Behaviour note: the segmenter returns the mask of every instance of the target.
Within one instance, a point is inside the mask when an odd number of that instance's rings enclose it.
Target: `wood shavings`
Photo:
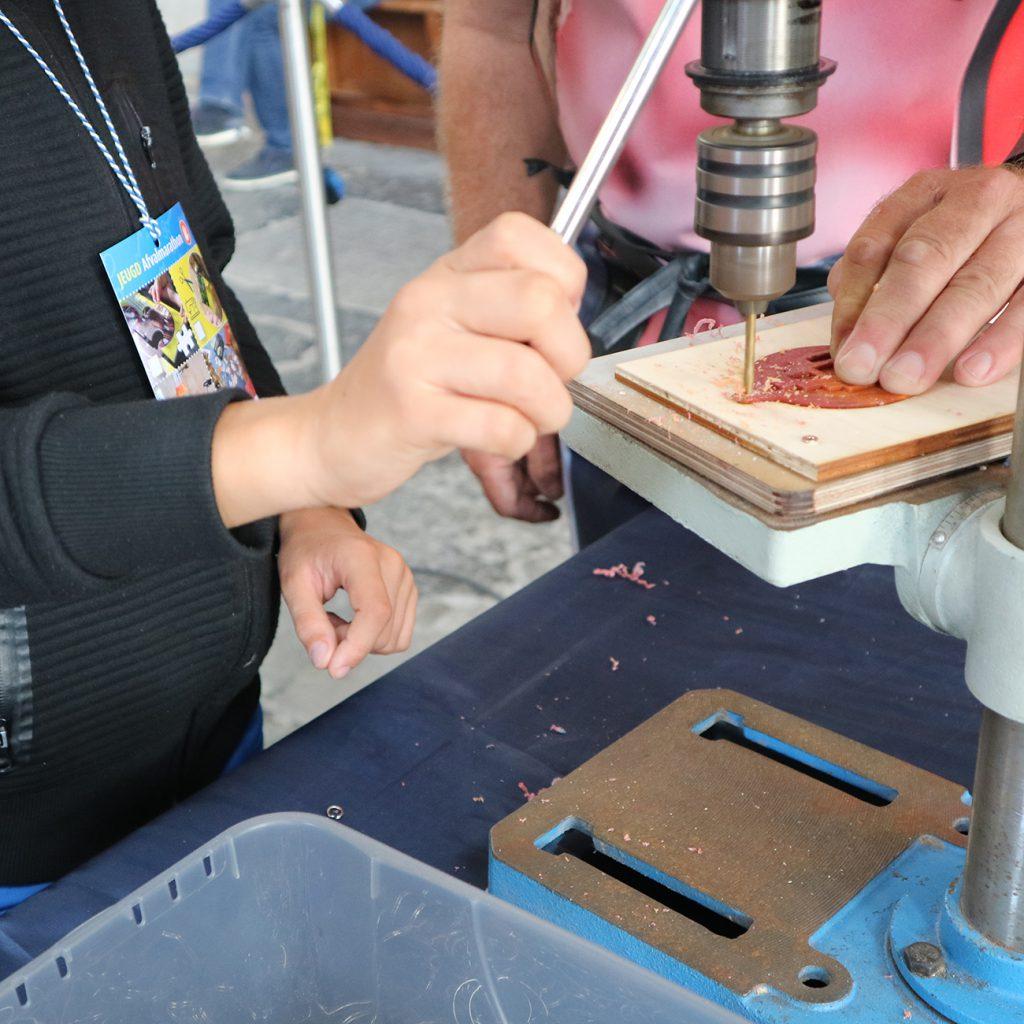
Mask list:
[[[549,732],[551,732],[560,735],[565,735],[567,730],[562,726],[553,723],[549,727]]]
[[[717,320],[713,318],[702,318],[695,323],[691,334],[695,335],[707,332],[713,331],[719,328],[719,324]]]
[[[649,590],[654,588],[658,585],[643,578],[647,563],[638,560],[630,570],[624,562],[607,568],[598,567],[593,569],[593,575],[609,578],[621,578]]]
[[[619,670],[620,665],[620,661],[614,657],[609,656],[609,661],[611,665],[611,671],[615,672]]]
[[[531,801],[535,798],[537,794],[531,791],[523,781],[518,781],[517,787],[527,801]]]
[[[702,855],[704,853],[704,849],[699,846],[691,846],[687,848],[688,852],[698,855]]]

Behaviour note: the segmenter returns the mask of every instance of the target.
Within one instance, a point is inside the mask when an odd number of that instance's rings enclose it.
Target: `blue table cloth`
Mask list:
[[[656,511],[648,511],[235,772],[151,823],[0,920],[0,976],[5,976],[71,930],[231,825],[255,815],[289,809],[323,814],[330,804],[344,807],[344,823],[474,885],[486,885],[488,830],[524,801],[523,791],[547,786],[691,688],[733,688],[968,786],[973,773],[979,709],[963,683],[963,644],[932,633],[909,618],[897,601],[891,570],[869,566],[788,590],[769,587]],[[653,588],[594,574],[594,569],[640,561]]]

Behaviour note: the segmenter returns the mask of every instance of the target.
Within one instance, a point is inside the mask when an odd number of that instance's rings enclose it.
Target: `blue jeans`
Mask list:
[[[224,767],[222,775],[227,775],[234,771],[263,750],[263,716],[262,707],[258,705],[257,710],[233,754]],[[50,882],[25,886],[0,886],[0,918],[6,912],[46,888]]]
[[[260,123],[264,131],[268,148],[290,151],[292,147],[289,114],[285,90],[283,59],[279,34],[276,4],[267,4],[247,15],[238,23],[206,44],[203,56],[199,101],[217,105],[243,116],[244,110],[244,93],[250,93]],[[230,0],[209,0],[209,10],[211,14],[226,5]]]

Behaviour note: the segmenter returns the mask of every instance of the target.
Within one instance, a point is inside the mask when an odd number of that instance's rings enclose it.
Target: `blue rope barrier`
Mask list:
[[[346,28],[354,34],[375,53],[393,65],[396,69],[428,91],[433,92],[437,85],[437,71],[430,62],[408,48],[389,32],[370,18],[363,9],[351,3],[344,6],[332,16],[332,20]]]
[[[387,30],[372,20],[364,11],[376,4],[377,0],[359,0],[345,4],[330,19],[348,29],[375,53],[393,65],[398,71],[430,92],[436,91],[437,72],[430,62],[408,48]],[[250,12],[239,0],[235,0],[202,23],[175,36],[172,40],[174,51],[179,54],[189,49],[202,45],[229,28]]]
[[[222,8],[204,22],[173,37],[171,41],[175,53],[179,54],[193,48],[204,44],[229,28],[250,12],[240,1],[236,1]]]

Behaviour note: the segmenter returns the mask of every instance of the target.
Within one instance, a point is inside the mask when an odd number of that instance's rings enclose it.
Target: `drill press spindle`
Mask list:
[[[796,278],[796,242],[813,233],[816,136],[809,128],[784,124],[781,119],[805,114],[816,106],[818,89],[836,65],[820,58],[820,2],[804,0],[704,0],[701,59],[688,65],[687,72],[701,91],[701,106],[708,113],[733,119],[733,123],[705,130],[698,137],[696,233],[710,242],[710,285],[735,304],[747,322],[744,391],[751,390],[755,340],[752,320],[794,285]]]

